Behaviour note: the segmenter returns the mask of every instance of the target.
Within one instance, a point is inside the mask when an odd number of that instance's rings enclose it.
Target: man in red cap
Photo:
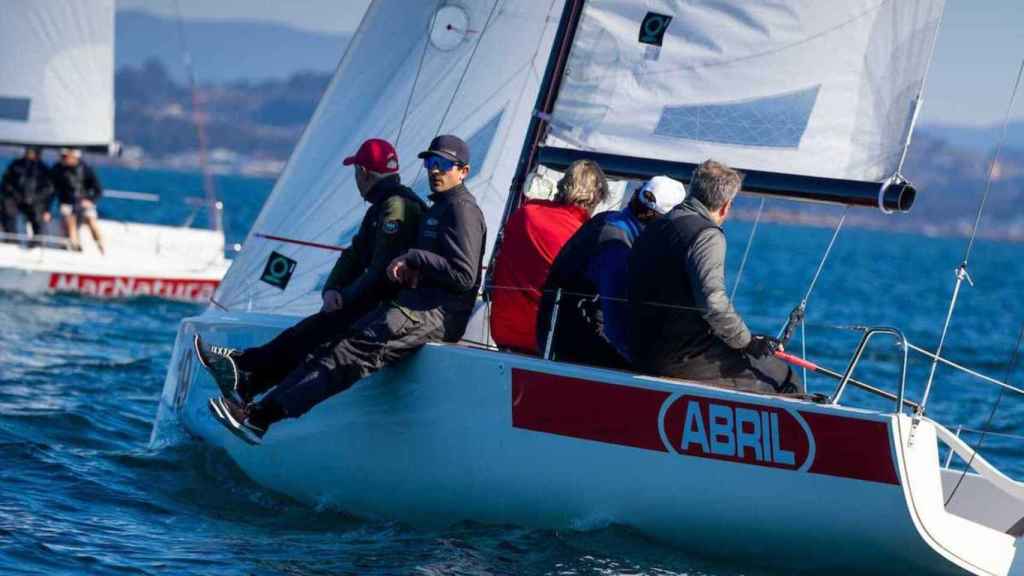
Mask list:
[[[354,167],[356,185],[360,194],[370,205],[350,246],[338,258],[322,290],[323,305],[320,312],[304,319],[263,346],[237,351],[207,345],[197,336],[196,351],[205,368],[213,372],[225,398],[242,405],[277,384],[319,347],[342,337],[351,325],[383,302],[388,302],[397,296],[400,286],[389,281],[385,274],[388,264],[415,244],[421,216],[427,209],[425,202],[400,182],[398,156],[393,146],[382,138],[364,141],[355,154],[345,158],[341,164]]]

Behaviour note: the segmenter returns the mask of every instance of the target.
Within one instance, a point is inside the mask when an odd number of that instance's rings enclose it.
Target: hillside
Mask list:
[[[201,83],[216,84],[241,80],[257,81],[287,78],[300,71],[324,73],[334,71],[350,36],[342,34],[335,35],[310,32],[283,25],[251,21],[220,21],[186,20],[181,28],[184,33],[186,45],[192,55],[196,76]],[[178,81],[185,80],[182,44],[177,20],[137,11],[121,10],[116,12],[115,68],[140,67],[151,61],[160,62],[171,77]]]

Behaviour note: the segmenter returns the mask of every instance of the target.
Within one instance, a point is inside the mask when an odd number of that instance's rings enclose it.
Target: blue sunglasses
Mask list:
[[[447,172],[453,169],[458,163],[444,157],[435,155],[432,155],[424,158],[424,167],[428,172],[436,169],[442,172]]]

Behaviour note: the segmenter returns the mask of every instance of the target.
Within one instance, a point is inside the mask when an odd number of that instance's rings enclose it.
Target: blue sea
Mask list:
[[[434,532],[393,523],[364,521],[337,510],[312,509],[263,488],[245,477],[224,453],[195,441],[151,448],[150,436],[178,322],[202,308],[147,299],[111,303],[78,297],[0,294],[0,574],[126,574],[309,575],[343,574],[578,575],[765,574],[759,567],[707,563],[616,526],[583,532],[465,524]],[[901,327],[911,342],[929,349],[935,348],[966,243],[964,238],[934,238],[844,228],[808,302],[808,323],[803,345],[797,335],[788,349],[841,372],[858,337],[843,327],[854,323]],[[986,241],[976,244],[968,266],[975,285],[964,285],[943,355],[994,377],[1024,385],[1024,369],[1007,372],[1024,318],[1024,246]],[[736,295],[736,305],[756,331],[775,334],[806,291],[833,230],[761,223]],[[939,368],[928,413],[948,425],[1020,434],[1024,399],[947,368]],[[198,175],[104,168],[99,172],[107,187],[159,193],[160,205],[105,199],[100,209],[107,215],[175,225],[190,216],[182,197],[201,195]],[[224,203],[227,241],[241,243],[272,186],[271,181],[222,176],[215,181]],[[900,353],[891,340],[880,339],[870,347],[855,376],[895,391]],[[1024,441],[990,434],[981,451],[1009,474],[1024,479]],[[729,282],[734,279],[751,227],[750,222],[729,222]],[[909,398],[919,398],[929,362],[912,354],[908,386]],[[892,403],[854,390],[843,399],[851,404],[889,409]],[[809,389],[828,393],[835,382],[810,374]],[[974,443],[978,434],[963,432]]]

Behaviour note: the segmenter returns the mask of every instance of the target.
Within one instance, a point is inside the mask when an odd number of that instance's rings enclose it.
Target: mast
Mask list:
[[[175,6],[177,15],[178,33],[183,55],[183,59],[189,84],[194,124],[196,129],[199,149],[198,155],[203,181],[203,187],[207,201],[209,226],[216,231],[222,231],[221,204],[217,201],[213,179],[207,161],[207,146],[204,117],[200,107],[201,103],[199,96],[191,55],[186,40],[180,4],[175,0]]]
[[[525,194],[524,188],[527,176],[537,163],[539,147],[548,123],[548,118],[554,107],[585,2],[585,0],[566,0],[555,36],[530,123],[527,130],[516,171],[513,177],[498,233],[488,267],[489,271],[493,269],[493,263],[501,246],[505,224],[511,215],[520,205]]]

